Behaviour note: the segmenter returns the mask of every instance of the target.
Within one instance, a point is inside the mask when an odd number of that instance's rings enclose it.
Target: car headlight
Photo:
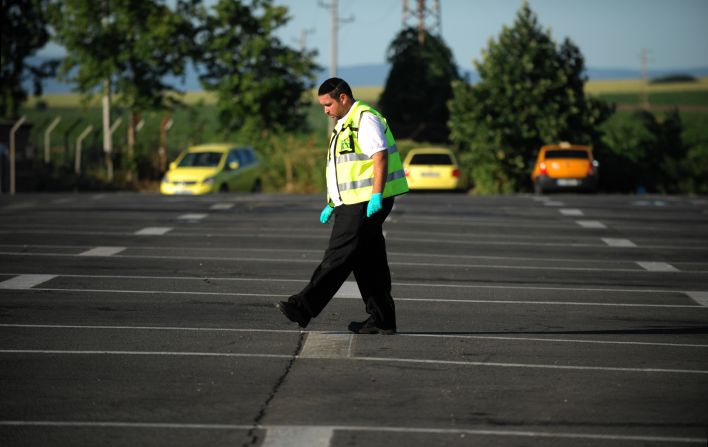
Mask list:
[[[209,185],[213,184],[215,181],[215,177],[213,176],[211,177],[209,177],[204,180],[203,183]]]
[[[162,180],[163,183],[170,183],[170,181],[168,175],[165,175]]]

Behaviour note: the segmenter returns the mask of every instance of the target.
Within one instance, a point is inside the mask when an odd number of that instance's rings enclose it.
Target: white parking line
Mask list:
[[[72,198],[58,198],[60,199],[53,200],[52,203],[55,204],[63,204],[67,203],[72,202],[76,199]]]
[[[559,209],[560,213],[565,216],[583,216],[584,214],[582,210],[578,209]]]
[[[104,355],[127,356],[169,356],[200,357],[235,357],[272,358],[281,359],[285,358],[290,359],[292,355],[282,354],[237,353],[219,352],[200,352],[158,351],[120,351],[98,350],[43,350],[21,349],[0,349],[0,354],[31,354],[54,355],[67,355],[71,356],[78,355]]]
[[[549,201],[542,202],[547,206],[556,206],[560,207],[561,206],[565,206],[564,202],[556,201],[549,200]]]
[[[198,214],[194,213],[196,214],[186,214],[178,216],[177,220],[188,221],[199,221],[204,219],[209,215],[207,214]]]
[[[0,323],[0,328],[41,329],[55,329],[127,331],[205,332],[260,333],[265,333],[291,335],[305,333],[309,336],[311,332],[292,329],[233,328],[205,327],[180,327],[158,326],[116,326],[94,325],[69,325],[47,324],[20,324]],[[485,340],[485,339],[505,341],[529,341],[543,343],[566,343],[618,345],[687,348],[696,348],[703,349],[708,348],[708,344],[696,344],[607,340],[598,340],[538,337],[506,336],[459,334],[442,334],[418,332],[398,332],[397,336],[402,337],[466,339]],[[353,334],[338,332],[317,332],[322,334],[349,335]],[[353,343],[353,337],[347,349],[350,357]]]
[[[565,432],[498,429],[444,428],[373,426],[340,425],[336,426],[302,426],[267,425],[256,427],[265,430],[274,430],[304,428],[317,428],[335,431],[375,432],[394,433],[425,434],[458,436],[462,435],[479,436],[496,436],[513,437],[573,439],[669,443],[705,444],[707,438],[672,436],[659,436],[612,434],[600,434],[576,432]],[[112,421],[57,421],[1,420],[0,426],[37,427],[46,427],[121,428],[136,429],[134,428],[212,430],[249,430],[254,428],[250,425],[232,424],[214,424],[173,422],[134,422]]]
[[[266,436],[261,447],[289,447],[296,446],[319,447],[329,447],[335,430],[331,427],[307,426],[281,426],[277,427],[270,427],[266,429]]]
[[[234,203],[216,203],[218,204],[214,204],[209,208],[212,210],[226,210],[230,209],[234,207]]]
[[[467,284],[453,284],[401,282],[391,282],[394,287],[404,286],[409,287],[423,287],[438,288],[496,290],[548,291],[613,293],[630,294],[636,293],[647,294],[675,294],[708,293],[708,292],[688,292],[683,290],[661,289],[644,289],[584,287],[561,287],[526,285],[516,285],[512,286],[502,285]],[[77,274],[62,274],[53,276],[71,278],[124,279],[157,280],[188,281],[197,281],[201,282],[206,280],[213,281],[240,282],[260,282],[271,283],[276,282],[300,284],[307,283],[308,279],[291,279],[256,277],[239,278],[233,277],[197,277],[130,275],[99,275]],[[0,272],[0,275],[19,275],[16,273],[8,273]],[[355,283],[350,281],[351,285]]]
[[[471,361],[385,357],[351,356],[345,360],[368,362],[390,363],[428,364],[443,366],[478,367],[537,369],[592,371],[643,373],[675,374],[708,375],[708,370],[690,369],[614,367],[585,365],[532,364],[528,363],[483,362]],[[58,355],[75,356],[79,355],[126,356],[167,356],[190,357],[225,357],[291,359],[292,355],[282,354],[207,352],[154,351],[122,351],[100,350],[59,350],[27,349],[0,349],[0,354],[13,355],[17,354],[38,355]],[[296,359],[317,358],[322,358],[297,355]]]
[[[607,227],[606,225],[599,221],[587,220],[580,220],[575,222],[583,228],[594,229],[606,229]]]
[[[672,265],[664,262],[641,262],[637,261],[636,263],[641,267],[648,271],[655,272],[679,272],[679,269]]]
[[[121,252],[127,249],[126,247],[116,247],[104,246],[102,247],[96,247],[92,249],[79,253],[79,256],[100,256],[98,257],[107,256],[111,256]]]
[[[57,277],[57,275],[29,274],[31,275],[20,275],[5,281],[0,282],[0,289],[29,289],[35,286],[43,283]]]
[[[646,273],[646,270],[633,268],[574,267],[541,265],[513,265],[491,264],[437,263],[389,261],[389,265],[400,266],[406,266],[423,267],[427,269],[436,268],[485,269],[508,270],[528,270],[590,272],[611,272]],[[252,263],[260,262],[265,263],[315,264],[319,263],[320,259],[270,258],[246,257],[218,256],[171,256],[149,255],[119,255],[120,258],[131,259],[176,260],[180,259],[193,261],[200,260],[226,261]],[[0,252],[0,255],[14,256],[55,257],[73,257],[77,254],[55,253]],[[685,273],[708,274],[708,270],[693,270]]]
[[[171,227],[147,227],[142,229],[135,232],[134,234],[137,235],[164,235],[174,229]]]
[[[396,301],[435,303],[484,304],[511,305],[570,306],[607,307],[659,308],[688,308],[700,310],[708,308],[694,305],[649,304],[633,303],[609,303],[587,302],[549,301],[494,300],[460,299],[437,299],[396,297]],[[161,295],[215,296],[232,297],[259,297],[276,298],[289,297],[290,294],[257,293],[219,292],[181,291],[149,290],[84,289],[62,288],[39,288],[35,287],[27,290],[38,291],[67,292],[78,293],[90,293],[94,294],[101,293],[132,294]],[[362,299],[351,297],[341,297],[340,299]]]
[[[605,242],[608,246],[617,247],[638,247],[632,241],[628,239],[618,238],[602,238],[602,241]]]

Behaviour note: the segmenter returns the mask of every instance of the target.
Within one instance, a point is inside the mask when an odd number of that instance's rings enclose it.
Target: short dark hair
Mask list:
[[[337,99],[341,93],[347,94],[350,98],[353,98],[353,94],[351,88],[347,82],[342,79],[334,77],[328,79],[321,84],[318,91],[318,96],[321,96],[327,94],[331,97]]]

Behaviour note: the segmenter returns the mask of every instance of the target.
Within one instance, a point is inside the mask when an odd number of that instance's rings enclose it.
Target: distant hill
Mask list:
[[[337,76],[347,80],[352,86],[362,87],[367,86],[384,86],[390,68],[390,64],[367,64],[365,65],[345,66],[339,67]],[[604,68],[588,68],[587,73],[589,80],[637,79],[641,77],[640,70]],[[189,66],[183,79],[171,77],[167,81],[178,88],[185,91],[202,91],[195,68]],[[655,78],[679,74],[700,77],[708,76],[708,67],[698,67],[694,68],[685,68],[650,70],[648,74],[650,78]],[[43,82],[44,94],[61,93],[67,93],[72,91],[72,85],[53,79],[48,79]],[[479,81],[479,74],[474,70],[463,70],[462,75],[467,77],[473,83]],[[329,77],[328,69],[324,68],[319,72],[316,81],[316,86]],[[40,63],[42,59],[34,58],[33,63]],[[25,87],[31,90],[31,84]]]

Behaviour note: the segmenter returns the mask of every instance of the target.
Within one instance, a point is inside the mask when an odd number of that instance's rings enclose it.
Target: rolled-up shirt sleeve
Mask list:
[[[388,147],[385,133],[385,129],[382,123],[377,116],[366,111],[362,116],[359,124],[358,139],[359,145],[363,153],[370,157],[371,157],[376,153],[387,149]]]

